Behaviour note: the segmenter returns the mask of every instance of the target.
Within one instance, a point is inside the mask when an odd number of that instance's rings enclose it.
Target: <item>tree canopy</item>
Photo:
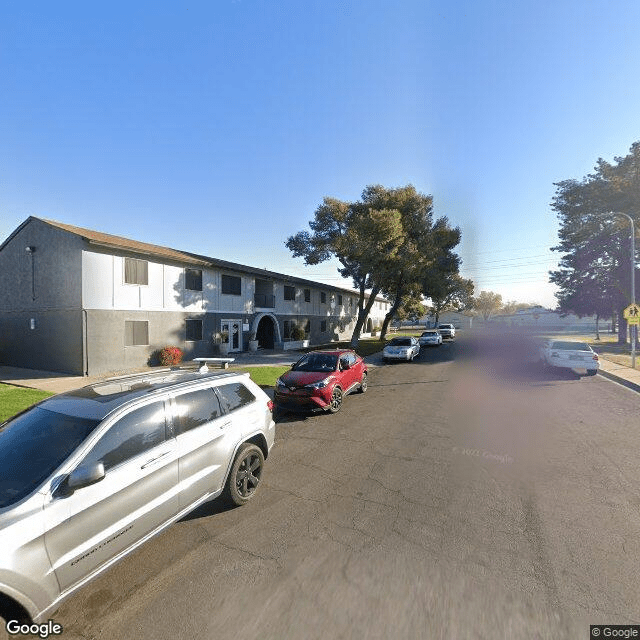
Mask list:
[[[481,291],[479,295],[473,299],[473,308],[482,316],[485,321],[489,320],[491,316],[499,311],[502,307],[502,295],[489,291]]]
[[[428,273],[423,283],[425,296],[431,299],[431,312],[438,323],[441,312],[447,311],[463,311],[473,309],[474,282],[470,279],[464,279],[458,274],[456,265],[456,272],[452,271],[438,275],[437,270],[433,270]]]
[[[563,253],[558,269],[550,273],[550,280],[559,287],[558,297],[560,312],[605,317],[618,313],[620,330],[619,341],[626,341],[626,324],[622,318],[622,310],[629,304],[631,293],[630,227],[628,221],[614,213],[626,213],[637,223],[640,219],[640,143],[635,142],[626,157],[616,157],[611,164],[599,158],[593,173],[580,180],[571,179],[556,183],[556,192],[551,206],[556,211],[560,221],[559,244],[551,249]]]
[[[460,241],[460,230],[449,227],[447,219],[443,217],[433,222],[433,198],[420,193],[411,185],[398,188],[386,188],[380,185],[365,187],[360,200],[352,203],[326,197],[318,208],[309,224],[312,232],[302,231],[288,238],[286,245],[296,257],[303,257],[306,264],[317,264],[334,257],[340,262],[339,274],[351,279],[360,293],[357,319],[351,342],[356,346],[363,325],[377,295],[382,293],[391,301],[391,308],[385,319],[381,335],[382,340],[389,322],[403,303],[407,306],[410,297],[419,298],[424,271],[440,260],[457,262],[451,251]]]

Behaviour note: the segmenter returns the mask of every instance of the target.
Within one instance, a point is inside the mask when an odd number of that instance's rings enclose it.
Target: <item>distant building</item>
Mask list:
[[[31,216],[0,245],[0,362],[9,365],[90,375],[145,366],[154,351],[170,344],[184,350],[186,358],[213,354],[212,335],[227,332],[231,353],[246,350],[252,332],[262,348],[285,348],[292,340],[294,327],[301,327],[310,343],[323,343],[350,337],[358,313],[358,294],[353,291],[287,275],[119,237]],[[377,297],[363,331],[381,325],[390,303]]]

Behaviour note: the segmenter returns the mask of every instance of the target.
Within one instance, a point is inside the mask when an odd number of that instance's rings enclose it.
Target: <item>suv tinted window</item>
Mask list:
[[[249,404],[255,401],[255,397],[242,383],[235,383],[219,386],[217,388],[220,395],[222,404],[226,411],[226,412],[230,412]]]
[[[180,395],[175,398],[174,425],[177,436],[189,430],[211,421],[222,415],[218,398],[211,388],[207,388],[194,391]]]
[[[99,424],[99,420],[85,418],[62,414],[38,406],[8,421],[0,430],[0,508],[10,505],[24,498],[51,474]]]
[[[164,403],[160,401],[131,411],[111,426],[86,457],[83,464],[92,464],[102,462],[106,471],[162,443],[165,439],[165,416]]]

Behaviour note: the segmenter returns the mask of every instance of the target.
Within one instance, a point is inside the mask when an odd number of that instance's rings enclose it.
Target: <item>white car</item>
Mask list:
[[[443,338],[448,338],[454,340],[456,331],[454,324],[444,323],[446,324],[439,324],[438,329],[441,334]]]
[[[383,350],[383,361],[395,360],[412,361],[420,352],[420,347],[417,339],[413,337],[397,337],[392,339],[389,343]]]
[[[550,367],[557,367],[573,369],[586,369],[586,375],[596,375],[599,367],[598,355],[593,350],[587,343],[561,340],[547,340],[543,345],[540,352],[540,358],[543,365]]]
[[[440,332],[436,329],[430,329],[422,333],[418,340],[420,347],[429,346],[440,346],[443,342],[442,336]]]

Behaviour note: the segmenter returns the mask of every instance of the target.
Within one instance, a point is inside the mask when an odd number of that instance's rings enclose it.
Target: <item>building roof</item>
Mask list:
[[[268,279],[278,279],[294,283],[359,295],[354,290],[335,286],[237,263],[227,261],[194,253],[147,243],[46,219],[30,216],[0,245],[0,251],[15,234],[32,220],[36,220],[80,237],[90,244],[107,248],[116,249],[146,256],[156,257],[196,266],[206,266],[239,272],[248,273]],[[377,300],[386,301],[383,297],[377,296]]]

